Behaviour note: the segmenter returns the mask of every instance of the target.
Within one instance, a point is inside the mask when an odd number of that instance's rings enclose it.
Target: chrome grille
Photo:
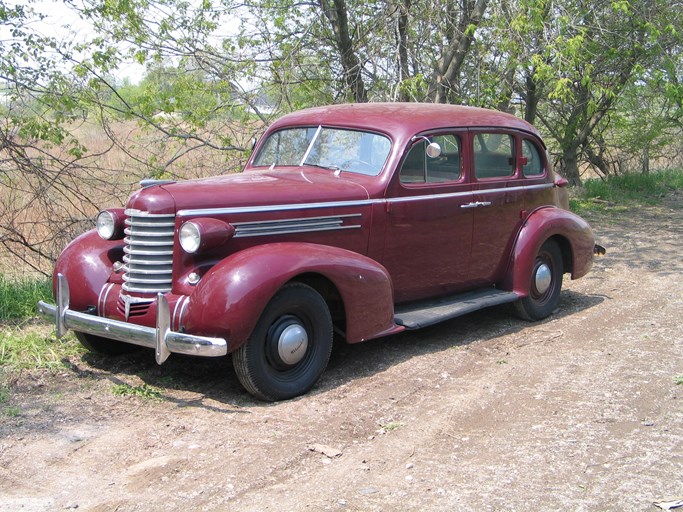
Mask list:
[[[175,214],[151,214],[147,212],[131,209],[124,211],[127,215],[125,233],[123,286],[123,290],[129,292],[150,293],[167,292],[171,290],[172,276],[172,262],[175,222]]]

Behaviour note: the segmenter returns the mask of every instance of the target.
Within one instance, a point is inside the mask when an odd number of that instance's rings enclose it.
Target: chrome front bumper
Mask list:
[[[70,310],[69,305],[70,295],[67,279],[61,274],[57,274],[56,306],[42,301],[38,302],[38,314],[55,324],[57,337],[61,337],[70,329],[85,333],[155,349],[157,363],[161,364],[173,353],[210,357],[227,355],[227,343],[226,339],[191,335],[170,330],[170,309],[167,301],[163,294],[159,293],[156,300],[157,304],[156,328],[147,327]]]

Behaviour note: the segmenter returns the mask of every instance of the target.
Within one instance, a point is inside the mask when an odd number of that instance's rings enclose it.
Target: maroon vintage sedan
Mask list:
[[[335,333],[351,344],[429,325],[489,306],[513,302],[522,319],[542,320],[556,309],[564,272],[578,279],[591,269],[595,244],[589,224],[569,211],[565,180],[552,174],[543,140],[531,125],[511,115],[482,109],[446,105],[393,103],[342,105],[310,109],[284,116],[267,129],[242,173],[185,182],[145,181],[124,207],[105,210],[97,216],[97,229],[81,235],[66,248],[56,263],[54,278],[56,306],[40,302],[39,313],[55,322],[60,336],[70,328],[89,350],[111,354],[126,352],[138,345],[154,348],[159,365],[172,353],[214,357],[231,353],[237,377],[250,393],[263,400],[287,399],[305,393],[315,385],[328,363]]]

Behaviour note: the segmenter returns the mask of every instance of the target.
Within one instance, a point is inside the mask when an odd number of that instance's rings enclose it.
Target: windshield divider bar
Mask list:
[[[299,165],[299,166],[303,166],[312,150],[313,146],[317,139],[322,128],[322,125],[319,125],[306,151]]]

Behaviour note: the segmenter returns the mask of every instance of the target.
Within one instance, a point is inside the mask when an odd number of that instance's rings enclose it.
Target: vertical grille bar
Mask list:
[[[125,212],[128,218],[126,219],[124,257],[123,290],[128,292],[149,293],[170,292],[172,279],[172,263],[175,223],[175,214],[155,214],[128,208]]]

